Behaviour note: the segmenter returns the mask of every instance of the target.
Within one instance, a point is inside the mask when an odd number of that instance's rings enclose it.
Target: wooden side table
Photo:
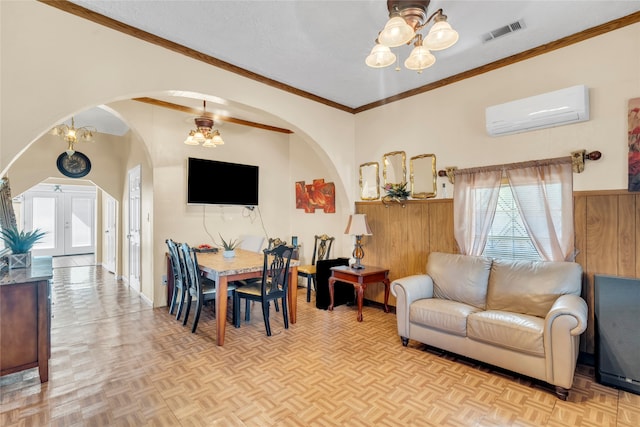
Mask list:
[[[363,319],[362,311],[364,291],[368,284],[381,282],[385,284],[384,312],[389,313],[388,303],[390,288],[390,282],[388,276],[389,270],[384,268],[372,266],[366,266],[361,269],[354,269],[348,266],[337,266],[331,268],[331,276],[328,281],[330,300],[329,311],[333,311],[334,301],[334,283],[337,281],[345,282],[353,284],[357,294],[357,302],[358,310],[357,319],[360,323]]]

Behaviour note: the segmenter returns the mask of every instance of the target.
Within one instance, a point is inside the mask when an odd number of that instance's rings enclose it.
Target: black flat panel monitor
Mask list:
[[[231,163],[204,159],[188,158],[187,204],[208,204],[254,206],[258,206],[259,184],[259,166]]]

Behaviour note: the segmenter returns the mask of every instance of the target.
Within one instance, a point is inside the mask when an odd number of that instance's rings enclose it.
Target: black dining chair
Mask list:
[[[180,247],[186,273],[186,282],[188,285],[188,291],[183,325],[186,325],[188,319],[190,308],[194,298],[196,299],[195,315],[192,327],[192,334],[196,331],[204,302],[215,300],[217,296],[216,283],[202,276],[201,272],[198,266],[197,255],[185,242]],[[233,283],[229,283],[228,285],[226,298],[232,297],[235,293],[236,287]],[[235,323],[237,310],[234,310],[232,315],[234,325]]]
[[[267,336],[272,336],[271,331],[269,317],[270,302],[280,300],[282,304],[282,313],[284,320],[284,327],[288,330],[288,320],[287,299],[289,280],[289,269],[293,248],[285,245],[280,245],[270,249],[264,249],[264,259],[262,277],[259,282],[250,282],[236,289],[234,296],[234,305],[235,327],[240,327],[240,300],[244,298],[248,301],[259,301],[262,306],[263,315]]]
[[[316,264],[317,260],[325,260],[329,258],[332,245],[335,238],[325,234],[314,236],[314,247],[311,265],[303,265],[298,267],[298,277],[307,277],[307,292],[306,301],[310,303],[312,284],[314,289],[316,289]]]
[[[173,315],[177,307],[176,319],[179,320],[182,313],[187,292],[187,287],[185,283],[184,272],[181,259],[178,248],[178,244],[171,239],[167,239],[166,242],[169,252],[169,262],[170,262],[173,279],[173,290],[169,308],[169,313]]]
[[[277,246],[282,245],[286,245],[287,243],[276,236],[275,238],[268,238],[268,245],[267,249],[272,249]],[[261,278],[251,278],[246,280],[238,281],[234,282],[238,287],[246,285],[248,283],[260,283]],[[247,298],[245,308],[245,321],[249,322],[250,318],[250,302]],[[274,304],[276,312],[279,312],[279,305],[277,301],[278,300],[274,300]]]

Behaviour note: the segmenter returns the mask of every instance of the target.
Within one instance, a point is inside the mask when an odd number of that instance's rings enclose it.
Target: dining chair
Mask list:
[[[274,247],[287,244],[286,242],[277,237],[273,238],[268,238],[268,245],[267,249],[273,249]],[[245,321],[249,322],[250,318],[250,300],[246,300],[245,315]],[[261,281],[261,277],[239,282],[238,286],[247,284],[247,282],[254,282],[258,283]],[[276,312],[279,312],[279,305],[277,300],[274,300],[274,304]]]
[[[169,313],[173,314],[177,307],[176,319],[179,320],[182,312],[187,292],[187,287],[184,278],[184,271],[178,248],[178,244],[171,239],[166,239],[166,243],[169,251],[169,257],[173,279],[173,290],[169,309]]]
[[[298,277],[307,277],[307,294],[306,301],[310,302],[312,284],[314,289],[316,289],[316,260],[325,260],[329,258],[332,245],[335,238],[324,234],[314,236],[314,247],[311,265],[303,265],[298,267]]]
[[[215,300],[217,295],[215,282],[202,276],[201,272],[198,266],[197,255],[185,242],[180,247],[184,261],[186,282],[188,285],[188,291],[183,325],[187,324],[190,308],[194,298],[196,299],[195,315],[192,327],[192,334],[196,331],[204,302]],[[235,293],[236,287],[233,283],[228,283],[226,298],[232,297]],[[235,309],[232,314],[234,325],[237,311]]]
[[[269,316],[270,302],[280,300],[282,304],[282,313],[284,320],[284,327],[288,330],[288,321],[287,298],[289,279],[289,267],[293,248],[285,245],[280,245],[270,249],[264,249],[264,259],[262,277],[259,282],[251,282],[237,289],[234,294],[234,311],[235,327],[240,327],[240,299],[244,299],[252,301],[259,301],[262,306],[263,317],[267,336],[272,336],[270,325]]]

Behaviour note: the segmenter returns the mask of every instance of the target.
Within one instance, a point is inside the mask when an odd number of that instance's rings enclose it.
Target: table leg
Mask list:
[[[363,321],[363,313],[362,315],[363,304],[364,286],[361,285],[363,284],[354,284],[354,287],[357,293],[357,304],[358,308],[357,319],[358,323]]]
[[[384,309],[385,313],[389,313],[388,303],[390,291],[390,281],[387,277],[383,282],[385,286],[384,305]]]
[[[216,310],[216,341],[218,346],[223,346],[224,344],[227,310],[227,297],[228,281],[226,276],[220,276],[217,285],[216,292],[217,296],[215,300]]]
[[[291,324],[295,324],[297,320],[297,292],[298,274],[297,267],[290,267],[290,274],[288,290],[289,306],[289,320]]]
[[[332,311],[334,307],[334,284],[336,280],[336,278],[331,276],[328,280],[328,285],[330,300],[330,305],[329,305],[327,310]]]

